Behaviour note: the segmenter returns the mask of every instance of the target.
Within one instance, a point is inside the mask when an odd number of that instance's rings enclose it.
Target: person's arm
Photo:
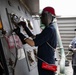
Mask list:
[[[24,42],[30,45],[31,46],[39,46],[48,41],[51,36],[52,38],[52,30],[50,28],[46,29],[41,33],[37,35],[36,36],[34,39],[26,38],[26,36],[25,36],[21,33],[20,32],[20,28],[16,28],[18,29],[14,30],[15,32],[19,37],[22,41],[23,42]]]
[[[27,36],[25,36],[20,32],[20,28],[19,27],[13,30],[19,37],[23,44],[27,43],[28,44],[31,46],[34,46],[35,44],[33,40],[31,39],[25,37]]]
[[[52,35],[53,30],[51,28],[47,28],[43,30],[40,34],[36,35],[35,39],[33,39],[35,47],[36,46],[40,46],[45,43],[51,38],[52,38],[53,34]]]
[[[31,39],[27,38],[23,40],[25,41],[25,42],[31,46],[35,46],[35,42]]]
[[[25,39],[25,42],[31,46],[39,46],[48,41],[51,36],[52,38],[52,30],[49,28],[46,29],[42,31],[43,32],[37,35],[36,36],[34,39],[28,39],[30,38]]]
[[[76,51],[75,44],[76,38],[73,38],[71,42],[70,43],[69,47],[69,51],[72,51],[72,53],[75,49]]]

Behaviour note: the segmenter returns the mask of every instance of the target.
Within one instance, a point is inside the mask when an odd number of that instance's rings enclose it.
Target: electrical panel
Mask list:
[[[33,70],[37,65],[37,57],[36,59],[37,51],[37,47],[30,47],[30,46],[26,44],[25,43],[23,47],[19,38],[18,38],[16,34],[11,34],[11,35],[7,37],[7,41],[9,46],[9,48],[13,48],[15,44],[17,51],[18,52],[14,55],[16,56],[17,53],[17,55],[18,60],[21,60],[25,58],[27,61],[27,63],[29,71]],[[29,21],[31,20],[24,18],[26,17],[22,17],[18,15],[13,13],[9,13],[7,9],[6,10],[7,14],[9,23],[10,25],[11,30],[15,29],[17,26],[15,26],[18,22],[22,21],[26,22],[26,24],[28,28],[31,32],[32,34],[33,32],[33,27],[34,29],[32,21]],[[21,31],[24,35],[28,37],[27,33],[26,32],[23,28],[23,27],[20,26]],[[12,54],[14,54],[13,50],[12,52],[11,50]],[[32,39],[31,37],[30,39]],[[11,32],[11,31],[10,30],[10,32]]]
[[[37,24],[36,25],[36,26],[40,25],[36,23],[34,23],[34,21],[31,14],[19,4],[18,5],[18,0],[6,0],[4,1],[2,0],[3,6],[1,3],[2,7],[3,8],[0,8],[2,11],[0,13],[0,37],[2,40],[2,44],[5,55],[7,62],[6,60],[7,67],[8,65],[9,74],[6,75],[35,75],[33,74],[37,73],[37,56],[36,58],[37,52],[37,47],[32,47],[27,44],[22,44],[21,40],[19,38],[13,30],[18,27],[17,24],[18,22],[22,21],[26,22],[26,25],[31,32],[33,34],[37,32],[35,29],[34,24]],[[32,39],[32,38],[28,36],[26,32],[22,26],[19,26],[22,33],[29,38]],[[2,34],[2,39],[1,37]]]

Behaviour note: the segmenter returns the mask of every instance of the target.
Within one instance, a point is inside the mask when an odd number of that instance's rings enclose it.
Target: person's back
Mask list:
[[[40,42],[44,41],[44,43],[42,45],[38,46],[38,56],[43,59],[47,62],[51,64],[55,64],[55,62],[54,62],[55,60],[54,60],[54,52],[56,51],[50,47],[50,46],[47,44],[47,41],[54,48],[56,49],[56,46],[57,46],[57,37],[56,37],[56,31],[54,27],[54,25],[50,25],[50,27],[45,28],[45,30],[43,30],[42,35],[44,36],[42,37],[44,40],[40,41]],[[46,35],[43,35],[45,32],[46,31],[46,33],[49,33],[48,35],[46,34]],[[46,36],[47,36],[48,40],[46,39]],[[38,41],[39,42],[39,40]],[[54,32],[54,33],[53,32]],[[44,38],[43,37],[44,37]]]
[[[47,43],[47,41],[53,48],[56,48],[57,45],[57,37],[56,37],[56,32],[54,26],[53,25],[50,25],[50,27],[45,28],[40,35],[42,34],[43,36],[40,38],[45,39],[40,41],[38,40],[38,42],[41,42],[42,45],[38,46],[38,56],[40,58],[47,62],[47,63],[49,63],[49,64],[55,64],[55,58],[54,58],[55,55],[54,55],[54,53],[55,52],[54,49],[51,48]],[[41,66],[43,61],[41,61],[40,59],[38,59],[38,69],[40,69],[38,70],[39,71],[39,75],[42,75],[43,74],[43,75],[46,75],[46,74],[52,74],[48,71],[48,73],[47,73],[47,71],[46,71],[41,68]],[[46,33],[49,33],[49,34],[45,34],[44,36],[43,34],[46,32]],[[37,43],[37,40],[35,39]],[[44,41],[44,43],[42,41]],[[47,39],[47,38],[49,38]],[[54,32],[54,33],[53,32]],[[47,36],[47,37],[46,37]],[[40,43],[39,43],[40,44]],[[43,43],[43,44],[42,43]],[[38,45],[38,44],[37,45]]]

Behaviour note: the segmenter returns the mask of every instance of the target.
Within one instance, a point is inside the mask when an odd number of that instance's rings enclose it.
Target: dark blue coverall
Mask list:
[[[54,24],[49,23],[51,24],[43,30],[40,34],[36,35],[36,37],[37,38],[33,39],[35,43],[35,46],[38,46],[38,54],[37,54],[39,58],[43,59],[44,60],[50,64],[55,64],[54,52],[56,52],[45,42],[47,42],[54,48],[56,48],[57,44],[57,40],[56,31],[53,25]],[[38,69],[39,75],[54,75],[56,74],[52,71],[45,70],[41,68],[42,62],[42,61],[38,59]]]

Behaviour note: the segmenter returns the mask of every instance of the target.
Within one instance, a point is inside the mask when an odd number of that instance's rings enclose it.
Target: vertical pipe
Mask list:
[[[56,30],[57,34],[58,45],[59,45],[61,57],[60,62],[60,74],[64,75],[65,73],[65,54],[62,42],[59,31],[56,19],[55,18],[54,26]]]

